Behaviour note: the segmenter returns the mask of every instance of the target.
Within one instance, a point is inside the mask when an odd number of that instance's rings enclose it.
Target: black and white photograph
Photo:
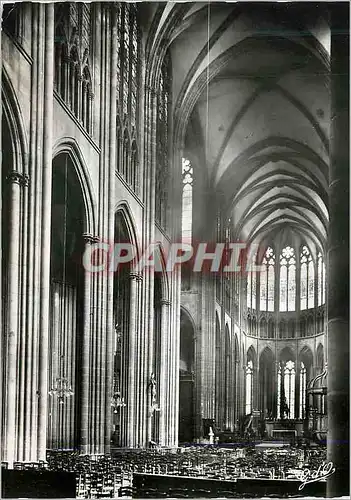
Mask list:
[[[166,1],[0,2],[1,21],[1,308],[1,499],[173,499],[350,498],[349,394],[350,390],[349,261],[350,7],[349,1]]]

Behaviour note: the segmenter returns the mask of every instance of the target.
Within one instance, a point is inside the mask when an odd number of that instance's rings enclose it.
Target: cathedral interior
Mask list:
[[[124,450],[172,450],[194,446],[270,443],[320,447],[336,470],[326,481],[328,497],[348,494],[349,448],[349,2],[228,3],[170,2],[15,3],[2,5],[1,59],[2,243],[2,467],[10,470],[45,464],[56,453],[74,452],[78,457],[113,456]],[[238,242],[258,249],[255,260],[235,272],[196,271],[190,263],[168,271],[167,252],[173,243],[182,241],[195,248],[206,242],[208,261],[219,243],[226,249]],[[122,244],[129,244],[139,256],[152,244],[155,267],[136,268],[130,260],[111,272],[92,272],[83,266],[83,255],[97,246]]]

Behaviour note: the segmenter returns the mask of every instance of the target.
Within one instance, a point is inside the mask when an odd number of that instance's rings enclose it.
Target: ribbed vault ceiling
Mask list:
[[[188,112],[188,134],[186,138],[187,152],[196,158],[195,173],[206,179],[206,187],[220,193],[226,210],[234,225],[237,238],[259,241],[274,238],[281,230],[293,234],[320,247],[325,246],[328,219],[327,204],[329,126],[330,122],[328,76],[329,29],[322,10],[300,3],[296,5],[280,3],[270,4],[230,3],[224,4],[216,2],[211,4],[186,4],[179,22],[175,23],[169,36],[173,70],[173,100],[176,117]],[[167,3],[161,22],[166,22],[173,9],[179,8],[179,4]]]

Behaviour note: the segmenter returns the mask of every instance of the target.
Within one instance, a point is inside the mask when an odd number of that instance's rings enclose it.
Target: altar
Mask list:
[[[284,419],[282,420],[266,420],[265,422],[267,437],[274,439],[281,440],[288,440],[295,439],[303,435],[303,420],[292,420]]]

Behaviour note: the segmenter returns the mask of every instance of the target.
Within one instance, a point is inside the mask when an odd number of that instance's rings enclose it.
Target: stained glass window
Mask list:
[[[279,365],[278,372],[277,403],[277,413],[278,419],[287,418],[291,419],[295,418],[295,374],[296,376],[295,368],[295,364],[291,359],[285,363],[281,362]]]
[[[319,306],[325,303],[325,264],[321,252],[318,253],[317,262],[318,284],[317,283],[318,289],[318,306]]]
[[[300,285],[300,309],[302,310],[314,307],[315,293],[315,279],[314,264],[309,250],[307,246],[303,246],[301,250],[300,257],[301,272]]]
[[[281,391],[282,379],[282,375],[281,364],[279,364],[277,378],[277,418],[280,419],[281,417]]]
[[[192,234],[192,196],[193,174],[193,169],[191,164],[189,160],[183,157],[182,162],[182,172],[183,186],[182,209],[182,235],[183,241],[191,240]]]
[[[302,310],[307,309],[307,285],[308,281],[307,264],[307,257],[305,256],[301,256],[301,265],[300,286],[300,309]]]
[[[295,250],[290,246],[286,246],[282,251],[280,257],[280,311],[295,311],[296,284],[296,267]]]
[[[256,300],[257,278],[257,273],[250,268],[247,273],[247,307],[254,309],[256,309]]]
[[[288,415],[290,419],[294,418],[295,414],[295,363],[292,361],[287,361],[284,372],[284,382],[285,396],[287,401],[288,409]]]
[[[91,19],[91,5],[83,3],[55,3],[55,28],[54,85],[55,90],[60,97],[68,106],[75,117],[91,136],[93,132],[93,123],[92,116],[93,110],[92,101],[94,97],[90,63]]]
[[[248,272],[247,277],[247,306],[248,308],[252,308],[252,273],[250,272]]]
[[[167,219],[167,213],[169,170],[169,134],[168,132],[169,122],[171,79],[171,74],[170,55],[166,53],[162,64],[161,69],[158,87],[157,102],[157,145],[156,184],[155,207],[155,217],[157,221],[162,227],[166,227]]]
[[[273,249],[270,247],[268,247],[265,253],[262,263],[265,267],[264,271],[260,275],[260,311],[274,311],[274,283],[275,275],[274,271],[275,261],[275,257]]]
[[[120,116],[116,116],[117,122],[117,153],[116,162],[117,170],[135,192],[139,186],[139,174],[138,170],[139,166],[138,157],[138,139],[136,131],[137,127],[139,104],[137,88],[138,88],[140,57],[140,37],[137,13],[137,8],[135,3],[120,2],[117,13],[117,61],[116,74],[117,96],[117,108]]]
[[[252,293],[251,291],[252,299],[252,308],[255,309],[256,309],[256,293],[257,281],[257,277],[256,272],[252,271],[251,270],[252,278]]]
[[[136,5],[132,3],[121,2],[118,17],[118,37],[117,44],[118,56],[116,69],[118,98],[122,112],[129,117],[132,126],[135,126],[136,122],[138,108],[137,95],[137,90],[139,70],[139,34]]]

